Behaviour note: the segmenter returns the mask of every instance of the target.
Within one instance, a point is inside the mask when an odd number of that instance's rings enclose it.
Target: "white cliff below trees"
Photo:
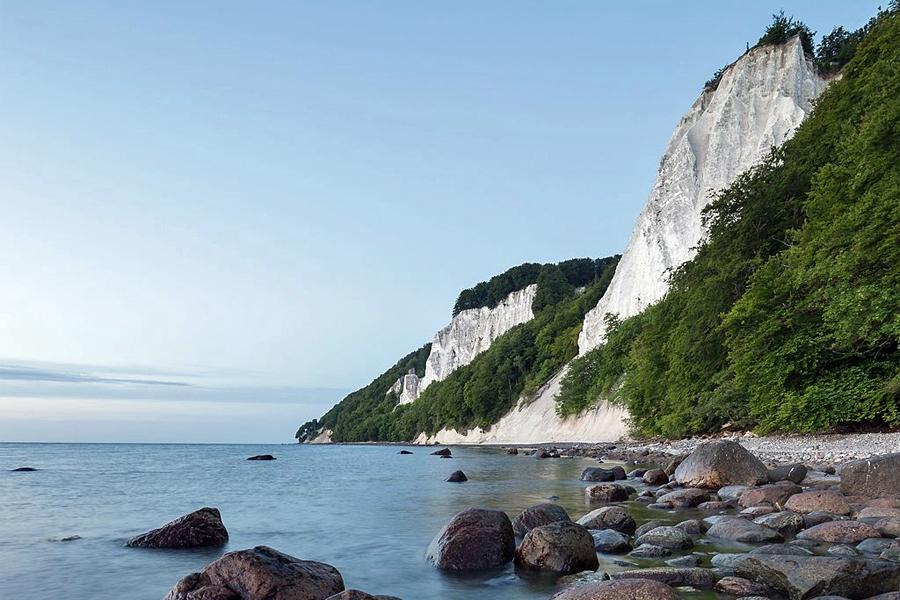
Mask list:
[[[495,307],[483,307],[464,310],[456,314],[448,325],[435,334],[425,368],[424,376],[420,379],[413,373],[406,374],[393,384],[390,392],[398,398],[400,404],[407,404],[414,401],[430,384],[445,379],[455,370],[470,363],[479,354],[487,350],[496,339],[514,327],[531,320],[534,315],[532,308],[537,289],[537,284],[531,284],[520,290],[511,293]]]
[[[780,45],[768,45],[752,49],[725,70],[716,89],[704,91],[678,125],[666,148],[655,184],[632,232],[630,240],[609,287],[595,308],[587,313],[579,339],[579,353],[583,354],[604,342],[606,333],[605,316],[612,313],[622,319],[633,316],[665,295],[671,271],[693,257],[704,234],[701,213],[710,201],[710,194],[729,186],[738,175],[752,167],[774,146],[778,146],[790,137],[812,108],[812,101],[826,88],[826,81],[818,75],[812,62],[804,54],[798,37]]]

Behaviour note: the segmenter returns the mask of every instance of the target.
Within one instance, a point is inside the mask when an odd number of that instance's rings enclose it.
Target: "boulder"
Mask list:
[[[484,569],[502,566],[513,559],[515,551],[515,538],[511,523],[507,515],[502,511],[472,508],[459,513],[435,536],[428,549],[426,557],[440,569],[456,571]]]
[[[771,482],[790,481],[798,484],[802,482],[808,473],[807,467],[798,463],[777,466],[769,471],[769,478]]]
[[[900,497],[900,453],[893,453],[847,463],[840,469],[840,490],[846,495],[862,495],[875,498],[880,497]]]
[[[839,517],[831,513],[817,511],[809,513],[803,515],[804,524],[804,528],[809,528],[822,523],[835,520]]]
[[[553,596],[552,600],[679,600],[679,596],[672,587],[657,581],[646,579],[620,579],[622,580],[596,582],[567,589]]]
[[[856,549],[865,554],[870,555],[877,556],[896,543],[895,540],[887,538],[869,538],[857,544]]]
[[[604,529],[602,530],[589,530],[593,538],[595,548],[598,552],[611,553],[621,553],[631,551],[631,545],[627,536],[613,529]]]
[[[277,459],[273,455],[267,454],[257,455],[247,458],[247,460],[252,461],[271,461]]]
[[[528,533],[531,529],[559,521],[571,521],[570,517],[564,508],[556,504],[548,503],[542,503],[528,508],[513,519],[512,524],[515,534],[519,536],[523,536]]]
[[[688,586],[700,588],[707,588],[712,587],[718,578],[713,570],[695,567],[659,567],[657,568],[646,568],[623,571],[609,574],[613,580],[634,579],[647,579],[673,586]]]
[[[25,466],[21,467],[19,467],[11,469],[11,472],[33,472],[37,471],[37,469],[33,467]]]
[[[641,544],[629,553],[629,556],[637,558],[658,558],[668,556],[672,554],[672,550],[651,544]]]
[[[608,482],[615,481],[615,475],[612,470],[601,467],[586,467],[581,474],[581,480],[591,482]]]
[[[674,474],[676,482],[685,486],[714,489],[730,485],[741,485],[754,486],[768,482],[768,471],[761,461],[738,443],[728,440],[719,440],[701,444],[677,467]]]
[[[667,503],[676,508],[684,508],[695,507],[709,500],[710,497],[708,493],[700,489],[694,488],[685,488],[676,490],[665,494],[658,498],[658,503]]]
[[[459,483],[468,481],[468,479],[464,472],[460,470],[456,470],[458,471],[453,472],[446,481],[449,482],[454,482]]]
[[[412,451],[406,450],[400,450],[398,453],[398,454],[403,455],[412,455],[413,453]]]
[[[759,505],[767,504],[781,510],[789,498],[794,495],[802,492],[802,489],[796,484],[789,482],[781,482],[748,489],[741,496],[739,500],[739,505],[746,508]]]
[[[777,512],[774,507],[767,505],[761,505],[759,506],[754,506],[743,509],[739,513],[740,516],[748,518],[752,520],[762,516]]]
[[[519,453],[517,448],[513,447],[509,448],[508,447],[506,451],[508,455],[518,455]]]
[[[751,550],[750,554],[781,555],[810,556],[814,554],[813,552],[803,547],[793,544],[770,544],[758,547]]]
[[[452,454],[451,450],[448,448],[444,448],[439,450],[438,450],[431,453],[431,455],[442,456],[451,456]]]
[[[782,511],[764,515],[754,519],[755,523],[769,528],[774,530],[786,537],[791,537],[804,528],[804,520],[802,516],[797,513],[789,511]]]
[[[642,535],[636,539],[636,543],[640,545],[647,544],[668,549],[674,549],[678,550],[693,547],[693,541],[690,536],[681,529],[669,526],[660,526]]]
[[[577,523],[589,529],[611,529],[630,535],[635,533],[636,523],[627,510],[619,506],[606,506],[590,512],[579,519]]]
[[[674,526],[687,534],[692,536],[697,535],[702,535],[706,528],[701,521],[694,519],[690,519],[678,523]]]
[[[813,491],[792,495],[785,504],[785,509],[800,513],[824,512],[839,515],[847,515],[851,513],[851,508],[845,497],[840,493],[832,491]]]
[[[783,536],[776,531],[763,526],[749,520],[737,517],[733,517],[718,521],[707,531],[707,535],[711,537],[716,537],[746,543],[759,543],[783,541]]]
[[[627,500],[629,496],[627,489],[622,485],[611,483],[600,483],[585,488],[585,494],[590,501],[603,502],[614,502]]]
[[[219,510],[215,508],[205,507],[183,516],[158,528],[137,536],[129,540],[126,545],[130,547],[153,548],[166,548],[171,549],[221,546],[228,541],[228,533],[222,521]]]
[[[615,480],[623,480],[627,479],[627,474],[623,466],[617,465],[610,468],[613,473]]]
[[[822,523],[800,532],[796,538],[821,542],[847,544],[855,544],[867,539],[881,537],[879,531],[869,524],[858,521],[841,520]]]
[[[201,573],[192,573],[184,578],[165,596],[164,600],[316,600],[328,598],[344,590],[344,584],[341,574],[333,566],[318,562],[298,559],[265,546],[259,546],[255,548],[228,553],[209,565]]]
[[[900,537],[900,518],[894,517],[889,517],[887,518],[882,518],[875,522],[874,527],[884,536],[894,538]]]
[[[734,506],[728,502],[722,501],[707,501],[701,503],[697,505],[697,509],[706,512],[721,512],[729,509]]]
[[[863,599],[874,595],[897,590],[900,585],[900,565],[884,561],[855,558],[812,556],[762,555],[748,554],[736,563],[735,568],[737,575],[768,586],[794,600],[803,600],[828,595],[836,595],[854,599]]]
[[[667,565],[675,567],[695,567],[701,565],[701,557],[695,554],[686,555],[664,561]]]
[[[515,551],[515,560],[517,567],[566,574],[576,573],[587,570],[596,570],[599,566],[592,535],[583,526],[567,521],[559,521],[554,523],[533,528],[527,533],[519,547]]]
[[[743,598],[750,596],[765,596],[768,591],[766,586],[740,577],[728,576],[717,581],[714,586],[715,591]]]
[[[717,495],[723,500],[737,500],[748,489],[750,489],[749,486],[739,485],[731,485],[723,487],[718,490]]]
[[[636,538],[658,527],[669,525],[666,522],[658,520],[651,520],[644,523],[639,527],[635,530],[634,535]]]
[[[891,507],[869,506],[862,509],[857,515],[858,519],[877,519],[889,517],[900,517],[900,509]]]
[[[646,484],[656,486],[668,483],[669,479],[667,474],[661,469],[652,469],[643,473],[643,480]]]

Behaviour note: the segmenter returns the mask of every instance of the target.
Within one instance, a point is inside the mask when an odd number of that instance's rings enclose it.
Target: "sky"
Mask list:
[[[855,29],[875,13],[878,2],[835,0],[732,2],[417,2],[59,2],[0,0],[0,441],[289,442],[298,424],[320,415],[349,391],[364,385],[447,323],[457,292],[517,264],[620,254],[651,186],[668,136],[714,71],[738,57],[782,8],[822,34],[839,24]]]

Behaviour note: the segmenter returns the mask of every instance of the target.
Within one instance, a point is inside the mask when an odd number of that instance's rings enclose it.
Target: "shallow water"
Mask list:
[[[511,517],[527,507],[554,497],[576,519],[596,506],[587,505],[579,477],[583,467],[597,463],[586,459],[536,459],[489,448],[454,448],[453,460],[429,455],[431,449],[413,447],[411,456],[397,454],[400,448],[387,446],[31,444],[0,444],[0,597],[26,600],[62,597],[72,600],[112,598],[159,600],[184,574],[199,570],[225,552],[264,544],[297,557],[327,562],[339,568],[348,587],[415,600],[458,598],[475,599],[548,599],[559,587],[552,577],[519,577],[511,565],[499,571],[463,576],[444,574],[424,561],[425,550],[436,532],[457,512],[473,506],[505,510]],[[168,551],[125,548],[126,539],[204,505],[218,507],[231,536],[227,547],[213,550]],[[690,517],[690,513],[654,511],[630,504],[639,524],[650,517],[675,523]],[[620,570],[623,557],[601,556],[601,570]],[[462,485],[443,481],[455,469],[463,469],[471,480]],[[248,455],[273,453],[276,462],[246,462]],[[7,470],[22,466],[37,467],[37,472],[14,473]],[[686,593],[685,598],[713,598],[707,593]],[[716,548],[699,546],[695,551],[710,552]],[[57,540],[76,535],[81,539],[65,542]]]

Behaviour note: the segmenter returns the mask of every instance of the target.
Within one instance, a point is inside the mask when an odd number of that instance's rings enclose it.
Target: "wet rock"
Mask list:
[[[868,538],[857,544],[856,548],[861,552],[868,555],[872,555],[876,556],[881,554],[885,550],[895,544],[895,540],[884,538]]]
[[[661,469],[652,469],[643,473],[643,480],[646,484],[655,486],[667,483],[669,479],[667,474]]]
[[[666,474],[670,476],[674,475],[675,472],[678,466],[686,459],[688,455],[681,455],[674,458],[669,461],[664,469],[663,469]]]
[[[807,556],[811,556],[815,553],[805,548],[797,545],[789,544],[770,544],[758,547],[751,550],[750,554],[779,555]]]
[[[518,455],[519,453],[517,448],[511,447],[512,448],[508,448],[506,451],[508,455]]]
[[[714,586],[714,590],[727,594],[739,597],[756,596],[764,596],[768,591],[766,586],[740,577],[728,576],[717,581]]]
[[[774,530],[786,537],[791,537],[804,528],[804,520],[802,516],[797,513],[789,511],[783,511],[764,515],[753,520],[758,524]]]
[[[837,595],[852,598],[866,598],[878,594],[897,590],[900,585],[900,565],[885,561],[854,558],[811,556],[762,555],[748,554],[734,566],[739,576],[767,585],[794,600],[803,600],[824,595]]]
[[[247,458],[247,460],[252,461],[267,461],[276,460],[275,456],[268,454],[263,454],[261,455],[257,455]]]
[[[635,533],[636,523],[626,509],[618,506],[607,506],[594,510],[578,519],[577,523],[589,529],[612,529],[629,535]]]
[[[678,594],[669,586],[660,582],[647,579],[620,579],[622,580],[596,582],[567,589],[554,596],[552,600],[679,600]]]
[[[697,509],[702,511],[709,512],[721,512],[732,508],[732,506],[729,502],[721,501],[708,501],[700,503],[698,506],[697,504]]]
[[[669,523],[659,520],[651,520],[646,522],[639,527],[635,530],[634,535],[636,538],[658,527],[667,525]]]
[[[328,598],[344,590],[344,584],[340,573],[334,567],[320,562],[301,560],[264,546],[259,546],[255,548],[228,553],[209,565],[201,573],[193,573],[183,578],[166,596],[164,600],[303,600]]]
[[[735,566],[739,561],[744,560],[746,554],[729,553],[715,554],[710,560],[710,564],[720,572],[725,573],[733,574]]]
[[[12,469],[11,468],[11,472],[34,472],[38,470],[37,468],[26,466],[22,466],[24,467],[19,467]]]
[[[403,455],[411,455],[414,453],[408,450],[400,450],[398,453],[398,454]]]
[[[701,444],[678,466],[674,473],[675,479],[680,485],[711,489],[715,489],[734,484],[753,486],[768,482],[768,471],[762,462],[738,443],[728,440],[718,440]]]
[[[763,506],[752,506],[742,510],[739,513],[740,516],[753,520],[759,517],[770,514],[775,513],[776,509],[771,506],[765,505]]]
[[[613,580],[634,579],[647,579],[673,586],[689,586],[701,588],[712,587],[717,579],[716,575],[711,569],[697,568],[659,567],[630,570],[609,574]]]
[[[646,474],[647,470],[645,469],[635,469],[627,473],[627,477],[630,479],[635,478],[642,478]]]
[[[222,522],[219,510],[215,508],[205,507],[183,516],[158,528],[137,536],[129,540],[126,545],[130,547],[153,548],[167,548],[171,549],[184,548],[211,547],[223,545],[228,541],[228,533]]]
[[[717,537],[745,543],[758,543],[782,541],[784,538],[778,532],[743,518],[733,517],[734,518],[723,519],[715,524],[707,531],[707,535],[711,537]]]
[[[611,472],[612,471],[614,476],[614,480],[618,481],[627,479],[627,474],[622,466],[617,465],[610,468]]]
[[[701,561],[701,557],[695,554],[689,554],[691,555],[682,556],[665,561],[666,564],[673,567],[695,567],[700,565]]]
[[[894,538],[900,537],[900,518],[892,517],[880,519],[873,526],[884,536]]]
[[[601,483],[590,486],[584,490],[588,500],[599,502],[614,502],[627,500],[629,495],[627,489],[621,485],[612,483]]]
[[[720,488],[716,494],[723,500],[738,500],[746,490],[750,489],[749,486],[741,485],[731,485]]]
[[[651,544],[640,544],[633,550],[628,555],[637,558],[656,558],[668,556],[672,553],[670,549],[665,548]]]
[[[599,566],[593,538],[585,527],[569,521],[561,521],[534,528],[529,531],[515,552],[515,560],[517,567],[553,572],[563,574],[570,574],[588,570],[596,570]]]
[[[900,562],[900,544],[894,544],[886,549],[879,555],[881,559],[896,562]]]
[[[351,589],[339,593],[329,597],[325,600],[401,600],[398,598],[393,596],[377,595],[373,595],[357,590]]]
[[[591,530],[590,532],[593,538],[595,548],[598,552],[611,553],[623,553],[631,550],[631,545],[627,536],[613,529],[606,529],[602,530]]]
[[[855,544],[869,538],[880,538],[880,534],[873,526],[857,521],[831,521],[813,527],[800,532],[796,538],[821,542],[848,544]]]
[[[468,481],[468,479],[462,470],[457,470],[452,473],[446,481],[451,482],[459,483]]]
[[[517,536],[524,536],[533,528],[560,521],[571,521],[570,517],[564,508],[556,504],[548,503],[544,503],[528,507],[512,521],[513,530]]]
[[[781,482],[748,489],[741,496],[739,500],[739,505],[745,508],[764,504],[768,504],[780,510],[783,509],[785,504],[790,497],[802,492],[802,489],[796,484],[789,482]]]
[[[692,536],[697,535],[701,535],[706,529],[701,521],[695,519],[685,520],[673,526],[683,531],[687,534]]]
[[[777,466],[769,471],[769,478],[771,482],[790,481],[798,484],[802,482],[808,473],[807,467],[798,463]]]
[[[803,515],[804,528],[809,528],[819,524],[835,520],[839,517],[830,513],[816,511]]]
[[[893,453],[855,461],[845,464],[840,471],[840,491],[848,495],[862,495],[872,497],[900,497],[900,453]]]
[[[427,559],[441,569],[458,571],[493,568],[501,566],[512,560],[515,552],[515,538],[511,523],[507,515],[502,511],[472,508],[458,513],[435,537],[428,548]]]
[[[668,526],[660,526],[642,535],[636,539],[636,544],[641,545],[648,544],[659,547],[678,550],[693,547],[693,541],[688,534],[679,528]]]
[[[583,470],[580,478],[582,481],[597,482],[608,482],[615,481],[615,475],[612,470],[601,467],[588,467]]]
[[[802,513],[823,512],[839,515],[845,515],[850,514],[851,508],[845,497],[841,494],[833,491],[813,491],[811,492],[805,492],[791,496],[785,504],[785,508],[794,512]]]
[[[663,503],[667,503],[676,508],[684,508],[695,507],[704,502],[708,501],[710,497],[708,493],[701,489],[693,488],[683,488],[667,493],[658,498],[658,502]]]
[[[452,456],[452,451],[448,448],[445,448],[438,450],[431,453],[431,455],[442,456]]]
[[[828,547],[827,553],[834,556],[840,556],[853,557],[861,555],[861,552],[854,547],[846,545],[840,544],[839,544]]]

